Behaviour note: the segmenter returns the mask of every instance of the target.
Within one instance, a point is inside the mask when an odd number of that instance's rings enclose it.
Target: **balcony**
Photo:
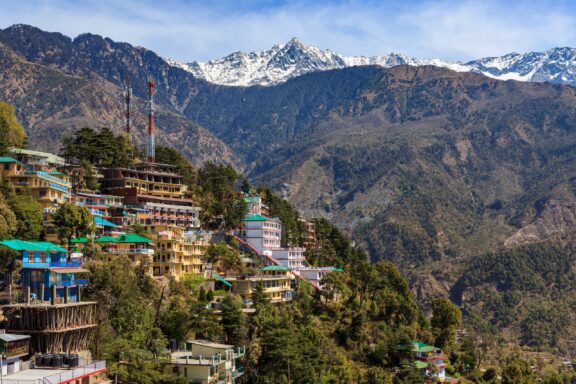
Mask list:
[[[27,284],[23,284],[29,286],[32,288],[38,289],[43,285],[48,289],[52,284],[56,286],[58,288],[64,287],[81,286],[85,286],[89,283],[87,279],[76,279],[72,280],[68,280],[57,282],[51,282],[47,285],[42,282],[34,282]]]
[[[245,368],[242,366],[236,367],[236,370],[233,371],[232,374],[233,379],[236,379],[241,376],[245,373]]]
[[[81,267],[81,261],[66,261],[62,262],[25,262],[22,264],[22,268],[36,269],[37,268],[52,268],[75,267]]]
[[[74,286],[83,286],[88,285],[88,280],[86,279],[73,279],[75,280],[62,281],[55,284],[60,287],[64,287],[69,286],[67,287]]]
[[[137,248],[135,249],[105,249],[101,250],[105,253],[114,254],[152,254],[154,253],[154,249],[144,248]]]

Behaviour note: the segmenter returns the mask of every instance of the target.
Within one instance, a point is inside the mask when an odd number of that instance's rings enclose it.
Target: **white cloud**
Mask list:
[[[176,0],[154,1],[119,0],[83,1],[49,0],[22,0],[0,2],[0,26],[4,27],[16,23],[32,24],[46,30],[58,31],[73,37],[83,32],[91,32],[152,49],[161,55],[182,60],[205,60],[222,56],[238,50],[249,51],[264,49],[297,36],[308,43],[346,54],[376,55],[397,52],[417,57],[438,57],[463,60],[503,54],[513,51],[521,52],[574,44],[576,33],[575,11],[571,3],[553,2],[441,1],[374,2],[368,1],[312,2],[300,1],[277,5],[273,2],[259,1],[245,2],[225,1],[208,2]]]

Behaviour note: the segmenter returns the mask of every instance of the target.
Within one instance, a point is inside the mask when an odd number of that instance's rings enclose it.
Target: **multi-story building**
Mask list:
[[[13,240],[0,241],[0,246],[9,248],[19,253],[19,258],[22,262],[22,286],[31,292],[32,296],[41,301],[50,301],[54,303],[79,301],[80,293],[80,287],[87,285],[87,280],[75,278],[75,274],[88,271],[81,267],[81,259],[69,257],[66,249],[49,242]]]
[[[317,249],[318,246],[316,240],[316,227],[314,221],[305,219],[299,219],[299,222],[303,230],[302,236],[303,242],[303,247],[307,249]]]
[[[299,269],[305,267],[305,254],[306,249],[301,247],[289,247],[285,248],[281,247],[282,225],[280,220],[276,218],[270,218],[260,215],[247,216],[242,221],[242,227],[238,234],[245,241],[261,253],[271,256],[277,263],[292,269]]]
[[[223,384],[233,384],[244,372],[244,368],[236,365],[236,360],[245,354],[245,347],[234,348],[234,346],[201,340],[187,340],[185,350],[171,353],[171,359],[166,365],[166,372],[177,376],[186,378],[189,383],[208,384],[222,383]]]
[[[295,269],[297,270],[302,269],[307,267],[305,263],[306,259],[304,254],[307,248],[299,247],[290,247],[286,248],[275,249],[271,250],[271,254],[274,259],[281,265],[285,266],[291,269]]]
[[[323,277],[332,272],[342,272],[342,269],[337,268],[333,267],[307,267],[305,268],[299,269],[296,273],[301,277],[310,282],[315,288],[322,289],[324,286],[322,279]]]
[[[57,160],[49,160],[53,155],[40,152],[21,150],[17,150],[41,154],[44,156],[35,156],[19,154],[21,159],[31,161],[25,165],[22,162],[11,157],[0,157],[0,174],[8,179],[12,185],[17,188],[21,187],[26,188],[31,195],[37,200],[43,210],[45,233],[45,238],[54,242],[58,238],[55,230],[51,225],[52,219],[52,215],[58,207],[70,199],[71,184],[68,176],[58,171],[50,165]]]
[[[247,216],[242,221],[242,226],[238,235],[246,241],[260,252],[270,254],[273,249],[281,249],[281,239],[282,225],[279,219],[275,218],[270,218],[260,215]]]
[[[143,265],[151,275],[152,271],[152,261],[154,253],[154,250],[152,246],[152,240],[136,234],[121,234],[117,236],[103,236],[98,238],[94,241],[108,261],[112,261],[116,256],[125,255],[131,260],[134,265]]]
[[[260,269],[259,273],[254,276],[246,276],[226,277],[226,280],[232,284],[234,293],[239,295],[245,300],[250,299],[257,285],[261,283],[263,288],[264,293],[271,303],[277,303],[291,301],[293,295],[292,282],[294,278],[289,268],[282,265],[272,265]]]
[[[101,182],[103,191],[107,193],[122,196],[126,207],[144,209],[148,215],[137,217],[137,223],[142,224],[155,225],[159,224],[179,226],[185,228],[198,228],[200,224],[199,216],[200,208],[195,206],[193,200],[183,198],[187,187],[182,184],[182,177],[175,172],[175,166],[151,163],[141,163],[128,168],[111,168],[102,170],[103,178]]]
[[[155,251],[153,259],[153,276],[173,276],[177,281],[187,274],[197,274],[204,275],[205,271],[205,257],[206,251],[209,245],[210,238],[209,234],[198,230],[192,231],[188,231],[181,227],[170,225],[161,224],[159,225],[148,225],[144,226],[148,237],[152,239],[155,245]]]
[[[114,195],[104,195],[91,192],[86,192],[80,191],[71,196],[71,200],[75,205],[86,207],[93,216],[101,217],[109,221],[112,216],[112,210],[123,206],[123,197]]]
[[[106,168],[101,170],[103,176],[101,188],[104,192],[117,195],[125,196],[127,191],[132,190],[136,192],[130,194],[131,196],[148,195],[164,198],[182,198],[186,189],[185,185],[182,184],[182,176],[176,173],[174,166],[154,163],[139,163],[127,168]]]
[[[411,361],[414,367],[419,370],[424,378],[428,382],[437,382],[442,383],[457,384],[460,380],[446,376],[446,372],[448,356],[439,348],[417,341],[412,341],[412,349],[410,354],[402,353],[400,357],[405,361]]]

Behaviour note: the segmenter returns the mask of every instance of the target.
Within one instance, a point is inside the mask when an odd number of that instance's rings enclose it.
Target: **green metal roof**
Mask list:
[[[270,218],[260,215],[254,215],[243,219],[243,221],[266,221],[271,220]]]
[[[117,237],[109,236],[102,236],[95,240],[95,242],[105,242],[126,243],[151,243],[152,241],[146,237],[135,234],[122,234]]]
[[[16,160],[11,157],[0,157],[0,163],[15,163],[22,164],[22,163]]]
[[[261,198],[259,197],[245,197],[243,198],[244,202],[250,203],[254,202],[255,203],[259,202]]]
[[[414,364],[415,368],[420,369],[424,369],[428,367],[428,363],[427,363],[420,361],[414,361]]]
[[[232,284],[217,274],[213,273],[212,276],[214,279],[219,281],[230,287],[232,287]]]
[[[87,243],[88,241],[89,240],[85,237],[81,237],[79,238],[75,238],[70,241],[73,243]]]
[[[96,216],[95,218],[94,216],[94,221],[97,226],[114,227],[116,227],[116,225],[100,217]]]
[[[46,252],[53,251],[63,252],[67,252],[67,250],[55,244],[49,242],[35,241],[26,241],[14,239],[10,240],[0,241],[0,245],[2,245],[17,251],[42,251]]]
[[[427,344],[420,342],[416,341],[412,341],[413,349],[412,347],[412,352],[422,352],[426,353],[427,352],[431,352],[435,350],[436,348]]]
[[[64,165],[65,163],[65,159],[52,153],[36,151],[25,149],[16,148],[12,148],[10,151],[13,153],[18,154],[25,154],[25,155],[41,157],[47,159],[48,162],[54,164],[59,164]]]
[[[267,266],[260,269],[262,271],[289,271],[290,269],[290,268],[283,265],[269,265],[271,266]]]

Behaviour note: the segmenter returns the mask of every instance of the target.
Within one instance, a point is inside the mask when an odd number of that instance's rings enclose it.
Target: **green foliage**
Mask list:
[[[14,235],[17,238],[25,240],[38,240],[43,230],[43,215],[41,206],[31,195],[20,189],[19,193],[9,198],[9,203],[16,217],[17,223],[17,229]]]
[[[269,188],[263,187],[259,187],[258,192],[262,197],[263,204],[267,206],[271,217],[278,217],[282,223],[282,230],[281,246],[302,246],[302,238],[303,228],[302,224],[299,220],[300,216],[299,212],[287,201],[274,194]]]
[[[222,319],[221,322],[223,328],[227,343],[234,345],[244,345],[246,342],[246,335],[247,331],[246,324],[246,315],[241,311],[242,305],[240,298],[230,295],[226,295],[222,301],[220,307]]]
[[[177,150],[171,147],[156,145],[156,163],[167,164],[176,166],[177,171],[183,178],[183,184],[188,186],[197,184],[197,172],[190,162]]]
[[[15,108],[10,104],[0,101],[0,155],[6,155],[10,147],[22,147],[25,141],[25,134],[23,126],[18,120],[15,114]]]
[[[353,249],[350,239],[340,230],[326,219],[323,218],[314,220],[318,248],[307,253],[307,261],[313,265],[324,266],[333,266],[342,267],[346,265],[352,258],[357,257],[357,251]]]
[[[66,202],[53,214],[53,222],[58,231],[59,237],[62,240],[67,240],[69,249],[71,249],[71,239],[79,237],[84,237],[92,234],[95,229],[94,219],[86,207],[80,206]]]
[[[238,173],[229,165],[216,164],[208,162],[203,165],[198,171],[198,184],[194,186],[192,192],[199,201],[202,209],[201,214],[201,219],[207,227],[213,229],[220,228],[228,230],[240,227],[241,221],[247,211],[246,205],[239,197],[236,191],[238,184],[244,180],[242,176]]]
[[[206,259],[216,267],[216,269],[226,271],[230,270],[239,271],[244,271],[244,265],[242,262],[239,252],[231,247],[225,243],[216,243],[209,246],[206,252]]]
[[[74,136],[65,138],[63,141],[62,155],[69,161],[74,160],[82,162],[86,161],[91,164],[112,167],[124,167],[132,164],[134,155],[134,148],[125,136],[121,135],[116,136],[109,128],[102,128],[99,133],[91,128],[85,127],[77,131]]]
[[[451,351],[455,346],[455,339],[456,331],[460,325],[462,316],[459,308],[448,299],[444,298],[433,300],[431,307],[432,307],[432,314],[431,325],[433,334],[435,338],[434,345],[447,351]]]
[[[559,348],[563,350],[570,347],[563,341],[567,334],[572,334],[574,330],[569,320],[576,291],[576,275],[572,266],[576,260],[576,253],[573,245],[559,246],[544,243],[491,253],[477,258],[454,287],[452,296],[467,306],[478,308],[479,315],[489,321],[491,325],[499,327],[514,326],[520,331],[519,338],[522,344],[538,348],[550,349]],[[479,289],[475,287],[492,287]]]
[[[529,363],[523,360],[518,359],[514,359],[511,361],[502,368],[501,379],[501,384],[531,384],[535,382],[536,378],[534,373]]]
[[[4,240],[12,238],[16,232],[18,224],[16,216],[12,210],[2,194],[0,194],[0,240]]]

